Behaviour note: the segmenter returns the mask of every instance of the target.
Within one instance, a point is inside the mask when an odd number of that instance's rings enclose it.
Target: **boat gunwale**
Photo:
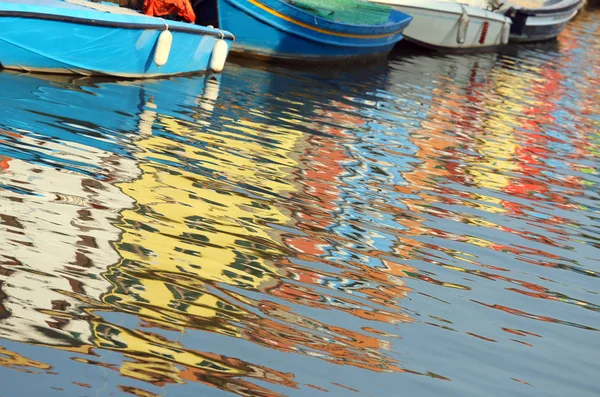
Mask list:
[[[484,11],[486,16],[474,14],[467,13],[470,18],[488,19],[493,20],[499,22],[507,22],[512,23],[511,19],[506,15],[476,7],[464,5],[465,9],[470,10],[474,9]],[[445,14],[458,15],[458,16],[462,15],[462,11],[460,12],[452,10],[443,10],[430,7],[411,5],[399,5],[395,4],[391,7],[399,7],[409,9],[407,8],[426,11],[431,11]],[[391,4],[389,3],[384,3],[376,1],[377,4]]]
[[[16,17],[63,22],[85,25],[103,27],[116,27],[125,29],[154,30],[164,31],[168,29],[173,32],[189,33],[201,36],[210,36],[235,41],[235,36],[231,33],[224,30],[211,30],[210,28],[193,25],[187,26],[179,24],[167,24],[161,20],[161,23],[133,22],[110,21],[84,17],[63,15],[44,12],[30,11],[6,10],[0,10],[0,17]],[[140,14],[141,17],[150,17]]]

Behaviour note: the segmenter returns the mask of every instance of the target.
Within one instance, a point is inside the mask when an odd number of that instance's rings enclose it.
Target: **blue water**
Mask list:
[[[600,243],[598,189],[600,166],[600,13],[589,9],[572,22],[556,42],[508,47],[497,53],[446,56],[406,49],[393,54],[387,62],[342,70],[315,70],[229,63],[222,76],[122,82],[0,72],[0,396],[265,396],[597,396],[600,343]]]

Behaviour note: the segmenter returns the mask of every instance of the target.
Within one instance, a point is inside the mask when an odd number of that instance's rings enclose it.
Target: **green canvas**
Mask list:
[[[380,5],[358,0],[287,0],[287,2],[306,11],[313,13],[319,17],[338,22],[350,24],[365,25],[379,25],[387,22],[391,11],[391,7]]]

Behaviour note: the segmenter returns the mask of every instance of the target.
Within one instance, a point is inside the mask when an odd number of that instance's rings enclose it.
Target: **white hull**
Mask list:
[[[426,0],[370,0],[377,3],[391,6],[396,10],[406,13],[414,18],[404,32],[406,38],[421,45],[441,50],[472,50],[493,48],[507,43],[510,29],[510,19],[499,14],[476,7],[469,6],[450,1]],[[464,14],[469,16],[465,27]],[[487,22],[487,32],[484,27]]]

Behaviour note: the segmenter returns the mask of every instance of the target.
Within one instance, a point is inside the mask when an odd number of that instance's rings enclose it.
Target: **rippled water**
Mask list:
[[[600,346],[600,222],[598,186],[600,179],[600,11],[587,11],[554,43],[512,47],[499,54],[444,56],[423,53],[397,54],[389,63],[347,71],[317,71],[229,65],[220,79],[200,77],[138,82],[118,82],[0,73],[0,396],[227,396],[399,396],[597,396]]]

